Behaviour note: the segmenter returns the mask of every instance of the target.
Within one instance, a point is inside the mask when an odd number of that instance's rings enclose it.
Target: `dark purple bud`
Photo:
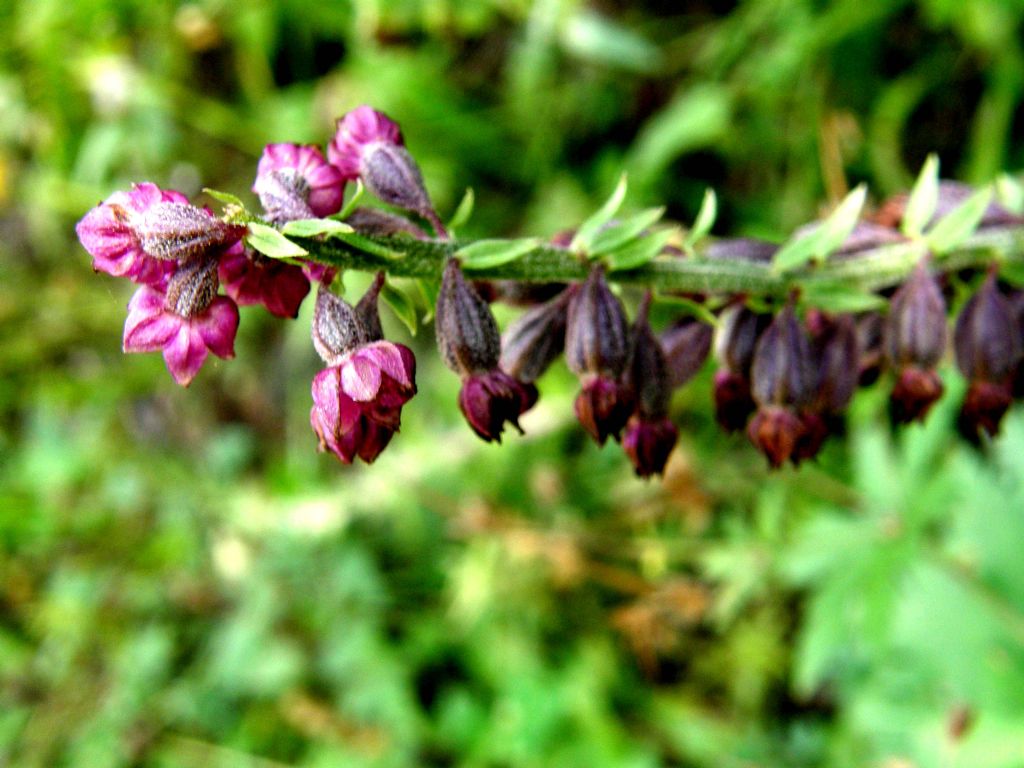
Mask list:
[[[860,349],[855,322],[852,316],[844,315],[834,318],[819,314],[812,341],[813,355],[816,362],[817,378],[814,407],[818,411],[830,414],[838,414],[845,410],[852,399],[858,384],[859,374]]]
[[[489,306],[463,277],[457,260],[449,258],[443,274],[438,297],[435,316],[436,343],[447,366],[464,378],[475,373],[490,371],[498,366],[500,351],[500,336],[497,324]]]
[[[749,376],[758,339],[771,322],[771,317],[766,314],[756,313],[741,304],[728,307],[722,312],[714,344],[715,355],[721,366],[745,378]]]
[[[345,222],[361,233],[373,236],[391,236],[401,234],[407,234],[417,239],[427,239],[427,234],[414,223],[401,216],[379,209],[360,207],[346,218]]]
[[[564,349],[568,304],[578,288],[574,285],[546,303],[526,311],[510,325],[502,337],[501,344],[500,368],[522,382],[531,383],[537,380]]]
[[[378,143],[368,147],[362,158],[360,170],[360,177],[368,190],[385,203],[413,212],[430,220],[435,220],[436,214],[428,194],[419,168],[414,159],[404,146],[386,143]]]
[[[759,338],[751,368],[752,393],[755,401],[761,406],[778,405],[798,408],[810,405],[813,401],[817,376],[809,338],[791,307],[787,306],[779,314]]]
[[[957,364],[962,374],[970,381],[978,380],[996,383],[1005,383],[1015,370],[1022,353],[1020,331],[1011,303],[998,290],[995,274],[990,273],[979,291],[967,301],[957,319],[954,334],[954,346]]]
[[[537,390],[533,384],[525,384],[496,368],[489,371],[478,372],[465,377],[459,396],[459,407],[472,429],[484,440],[500,442],[505,422],[509,422],[522,434],[518,421],[519,416],[533,406],[537,399]]]
[[[958,429],[969,441],[976,442],[982,430],[992,437],[998,434],[1001,421],[1013,400],[1012,387],[1009,382],[998,383],[975,379],[970,384],[958,418]]]
[[[1024,291],[1019,290],[1015,290],[1010,293],[1008,299],[1012,307],[1017,326],[1017,334],[1024,344]],[[1013,396],[1016,398],[1024,397],[1024,356],[1015,368],[1012,380],[1012,386]]]
[[[169,311],[183,318],[190,318],[203,313],[210,307],[217,295],[219,285],[218,274],[218,261],[214,258],[205,258],[180,265],[168,282],[164,306]]]
[[[714,395],[716,420],[722,429],[730,433],[738,431],[745,427],[750,416],[756,410],[756,404],[752,398],[749,379],[741,374],[731,372],[727,369],[721,369],[715,372],[713,389]]]
[[[358,323],[362,329],[365,340],[369,342],[382,340],[384,336],[378,306],[379,295],[385,283],[385,272],[378,272],[370,286],[355,307],[355,313]]]
[[[312,326],[312,341],[317,352],[328,366],[337,366],[341,358],[359,346],[369,341],[353,307],[321,284],[317,293]]]
[[[633,410],[633,402],[631,394],[627,387],[617,380],[609,377],[592,374],[584,374],[581,378],[581,390],[574,403],[575,413],[583,428],[602,446],[610,435],[617,439]]]
[[[638,476],[647,478],[655,474],[662,474],[668,459],[678,439],[678,429],[667,417],[658,419],[646,419],[635,413],[626,425],[622,440],[623,448],[630,459]]]
[[[626,365],[629,348],[626,317],[620,301],[611,291],[606,283],[602,269],[598,267],[592,270],[586,280],[572,297],[568,309],[565,350],[568,367],[577,375],[593,374],[615,379],[621,375]]]
[[[798,414],[802,427],[802,433],[798,436],[796,445],[790,458],[795,467],[803,461],[812,459],[818,454],[829,435],[830,429],[828,421],[819,413],[805,411]]]
[[[637,414],[644,419],[660,418],[667,415],[672,389],[668,368],[664,353],[657,338],[651,329],[648,318],[651,295],[649,290],[640,305],[632,329],[629,361],[624,374],[623,382],[633,395]]]
[[[879,379],[884,363],[884,355],[883,346],[885,319],[879,312],[868,311],[857,316],[855,326],[860,354],[858,365],[858,386],[869,386]]]
[[[699,372],[710,353],[714,332],[713,327],[696,319],[687,319],[678,322],[660,334],[659,341],[665,355],[671,386],[677,388],[683,385]]]
[[[238,241],[246,234],[245,225],[229,224],[215,217],[207,211],[186,203],[161,201],[151,205],[135,218],[132,224],[136,236],[143,251],[150,256],[167,260],[187,261],[217,249],[221,249]]]
[[[749,439],[766,457],[773,468],[779,468],[788,460],[794,457],[798,444],[805,432],[804,421],[790,408],[774,405],[760,408],[750,423],[748,429]]]
[[[893,297],[884,331],[884,349],[888,363],[897,371],[898,380],[891,397],[891,414],[896,423],[904,423],[914,419],[923,420],[931,406],[941,395],[943,390],[941,381],[933,370],[945,351],[947,335],[946,318],[946,305],[938,282],[922,260]]]

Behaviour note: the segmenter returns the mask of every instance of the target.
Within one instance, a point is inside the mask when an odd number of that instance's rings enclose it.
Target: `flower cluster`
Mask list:
[[[891,380],[890,413],[894,424],[923,420],[945,389],[937,370],[951,337],[957,366],[969,384],[958,422],[961,433],[974,442],[998,432],[1000,421],[1015,397],[1024,396],[1024,291],[1006,291],[992,269],[971,296],[957,298],[927,255],[888,298],[887,313],[832,314],[802,306],[798,288],[773,312],[741,295],[683,295],[702,318],[717,313],[714,325],[692,316],[670,321],[659,334],[651,327],[653,293],[639,295],[632,321],[606,273],[635,266],[595,258],[577,245],[599,235],[606,245],[635,237],[652,219],[586,225],[557,234],[550,245],[573,259],[590,256],[586,277],[567,282],[472,282],[463,274],[462,251],[452,246],[397,123],[365,105],[343,115],[327,148],[276,142],[264,148],[252,188],[263,209],[262,220],[233,204],[221,219],[177,193],[146,182],[114,194],[87,213],[77,225],[78,238],[93,258],[93,269],[137,283],[124,327],[125,352],[161,351],[174,380],[187,387],[210,354],[232,358],[241,305],[261,305],[275,316],[293,319],[316,282],[311,343],[325,364],[312,383],[311,425],[321,448],[345,463],[375,461],[400,427],[402,407],[416,394],[415,359],[409,347],[384,340],[377,304],[387,281],[382,271],[354,307],[335,291],[336,268],[312,261],[282,258],[258,238],[304,230],[312,238],[342,229],[336,222],[308,221],[341,216],[363,244],[370,237],[414,238],[438,253],[439,284],[423,285],[425,296],[436,288],[435,331],[441,358],[462,380],[457,403],[471,430],[486,442],[501,442],[506,423],[521,433],[520,418],[538,402],[537,381],[561,355],[580,383],[573,409],[581,427],[599,445],[618,441],[640,477],[662,474],[680,434],[669,409],[673,391],[695,377],[712,353],[719,366],[712,379],[715,419],[726,432],[744,432],[773,468],[814,458],[830,435],[842,429],[843,414],[857,389],[886,376]],[[907,242],[897,228],[909,205],[898,197],[855,226],[833,256],[850,260],[866,249]],[[745,238],[715,241],[703,254],[708,261],[762,263],[774,259],[775,245]],[[944,182],[938,187],[937,217],[972,199],[970,188]],[[355,181],[386,206],[356,208],[344,205],[346,186]],[[497,300],[526,309],[502,334],[490,305]],[[979,228],[1021,223],[1003,208],[993,205],[980,212]],[[686,258],[683,248],[653,238],[665,259]],[[948,333],[948,304],[960,305],[953,333]]]

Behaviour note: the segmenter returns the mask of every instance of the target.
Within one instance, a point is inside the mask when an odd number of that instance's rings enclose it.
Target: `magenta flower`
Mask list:
[[[167,367],[179,385],[188,386],[203,364],[209,352],[226,359],[234,357],[234,342],[239,320],[237,305],[229,297],[215,296],[203,310],[190,316],[184,316],[168,308],[168,293],[159,286],[143,286],[138,289],[128,305],[129,310],[124,329],[123,348],[125,352],[146,352],[162,350]]]
[[[270,221],[277,223],[299,219],[325,217],[338,211],[342,204],[345,180],[341,171],[325,159],[319,148],[313,146],[279,143],[266,146],[259,162],[255,181],[252,190],[258,195]]]
[[[93,258],[93,270],[129,279],[141,284],[156,284],[167,278],[177,268],[174,261],[156,258],[146,253],[135,227],[144,213],[158,203],[187,204],[187,199],[176,191],[162,190],[156,185],[148,182],[134,185],[130,192],[116,191],[102,203],[89,211],[76,225],[76,232],[81,243]]]
[[[458,398],[459,407],[471,428],[482,440],[501,442],[501,435],[505,421],[511,424],[522,434],[518,421],[519,416],[534,406],[538,398],[538,390],[534,384],[520,381],[499,369],[495,369],[474,373],[464,379]]]
[[[338,362],[317,374],[312,383],[313,406],[310,415],[311,426],[319,438],[321,450],[328,450],[344,463],[350,464],[357,455],[366,463],[372,463],[399,429],[401,408],[416,393],[415,378],[415,359],[411,351],[403,345],[384,341],[376,341],[365,344],[342,356]]]
[[[284,318],[296,318],[302,302],[309,291],[309,282],[302,267],[291,265],[275,259],[269,259],[239,246],[230,249],[221,258],[219,264],[219,278],[227,293],[239,306],[261,304],[273,315]]]
[[[404,142],[399,125],[383,114],[366,105],[363,105],[347,113],[337,123],[336,133],[328,147],[328,158],[346,180],[355,180],[360,176],[362,159],[368,147],[374,144],[389,144],[403,146]]]

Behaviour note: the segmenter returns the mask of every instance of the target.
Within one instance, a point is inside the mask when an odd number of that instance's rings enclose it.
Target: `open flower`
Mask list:
[[[219,265],[219,278],[227,294],[241,306],[261,304],[273,315],[284,318],[296,318],[302,302],[309,291],[310,285],[303,268],[275,259],[266,258],[239,245],[228,250],[221,258]]]
[[[141,286],[130,300],[123,338],[124,352],[139,352],[162,351],[168,369],[179,385],[188,386],[205,361],[209,352],[223,358],[232,358],[234,354],[234,341],[239,321],[237,305],[229,298],[216,295],[215,263],[212,262],[213,287],[210,291],[210,266],[204,266],[205,272],[192,271],[185,277],[171,280],[166,289],[160,286]]]
[[[156,284],[166,279],[177,268],[174,261],[157,258],[146,253],[135,228],[140,216],[157,203],[163,202],[187,204],[187,199],[176,191],[160,189],[157,185],[148,182],[134,185],[129,192],[117,191],[100,204],[89,211],[76,225],[76,233],[83,246],[93,258],[93,269],[144,284]]]
[[[314,146],[284,143],[266,145],[259,162],[255,181],[252,189],[259,197],[269,221],[279,223],[299,219],[325,217],[338,211],[342,205],[345,179],[341,171],[325,159],[320,149]]]
[[[354,180],[360,177],[362,157],[373,144],[387,144],[403,146],[404,142],[399,125],[385,115],[364,104],[345,115],[338,121],[335,135],[328,147],[328,156],[331,162],[341,173],[346,180]]]

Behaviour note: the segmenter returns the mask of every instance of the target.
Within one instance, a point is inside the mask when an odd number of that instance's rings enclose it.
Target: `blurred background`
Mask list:
[[[691,221],[707,185],[719,191],[717,234],[780,238],[864,180],[878,197],[907,187],[927,152],[939,152],[945,176],[977,182],[1024,166],[1024,6],[1017,0],[650,0],[362,0],[340,1],[4,0],[0,5],[0,766],[239,768],[366,766],[709,766],[972,766],[1024,766],[1024,416],[1015,409],[985,455],[958,441],[952,427],[964,384],[947,370],[948,395],[925,424],[892,434],[885,423],[885,382],[858,395],[845,439],[832,441],[816,464],[771,475],[745,439],[719,434],[711,419],[709,371],[675,396],[673,414],[683,434],[663,482],[639,482],[617,446],[595,447],[571,419],[575,382],[560,364],[541,381],[542,403],[500,447],[478,441],[454,406],[459,381],[437,361],[429,325],[413,338],[389,315],[386,330],[418,351],[420,394],[404,410],[402,432],[374,466],[345,467],[314,451],[308,383],[319,366],[308,339],[310,301],[293,323],[244,307],[235,361],[210,361],[187,391],[173,384],[159,355],[120,354],[128,283],[93,273],[72,225],[114,190],[145,179],[195,196],[205,186],[249,195],[258,153],[268,141],[325,142],[342,112],[367,102],[397,118],[444,216],[471,186],[478,202],[466,236],[548,235],[579,222],[628,170],[632,205],[666,203],[670,217]]]

